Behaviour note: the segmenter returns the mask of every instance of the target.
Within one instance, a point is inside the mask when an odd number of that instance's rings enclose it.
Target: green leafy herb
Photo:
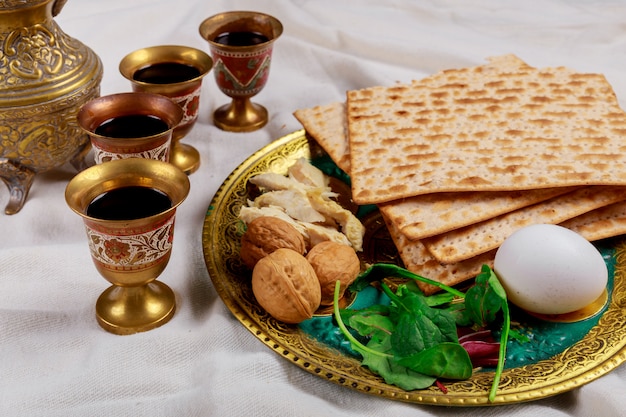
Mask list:
[[[334,309],[335,317],[342,332],[349,340],[354,350],[363,356],[362,364],[383,377],[386,382],[408,390],[427,388],[440,378],[462,380],[472,376],[472,364],[468,352],[458,341],[457,326],[471,326],[478,329],[495,322],[502,312],[503,322],[498,357],[494,380],[489,395],[489,401],[494,402],[504,365],[507,342],[510,330],[510,318],[506,294],[495,274],[487,265],[483,265],[481,272],[476,278],[476,283],[466,293],[413,273],[396,265],[383,263],[373,265],[363,272],[350,287],[350,291],[359,291],[376,281],[391,277],[408,278],[408,283],[399,285],[395,293],[382,281],[381,288],[391,301],[390,305],[377,305],[357,311],[351,310],[340,310],[338,306],[338,282],[336,287]],[[429,297],[424,296],[414,282],[421,281],[441,288],[445,292]],[[344,319],[349,326],[368,342],[362,343],[347,329]],[[455,299],[463,301],[456,304]]]
[[[424,296],[413,292],[407,291],[405,286],[401,285],[395,295],[386,284],[382,284],[383,290],[389,297],[395,307],[391,309],[397,326],[391,337],[395,354],[399,356],[408,356],[444,342],[458,342],[455,320],[447,311],[430,307],[426,302]]]
[[[506,295],[495,275],[488,266],[483,265],[481,272],[475,279],[475,285],[470,288],[466,293],[465,298],[465,306],[471,320],[479,327],[484,327],[495,320],[497,314],[501,309],[503,303],[506,303]]]
[[[472,367],[468,352],[459,343],[444,342],[421,351],[413,355],[399,359],[398,363],[412,369],[420,369],[425,373],[431,375],[437,375],[443,378],[461,380],[469,378],[472,374]]]
[[[350,342],[354,350],[363,356],[363,364],[383,377],[387,383],[394,384],[404,389],[422,389],[432,385],[437,378],[456,379],[466,379],[471,375],[472,365],[467,351],[459,344],[454,319],[448,312],[430,307],[422,295],[409,290],[402,284],[394,294],[384,283],[382,288],[392,299],[391,305],[361,310],[362,314],[358,313],[342,314],[337,305],[339,283],[336,283],[334,313],[339,326]],[[343,321],[344,317],[348,319],[350,326],[362,336],[367,336],[370,340],[364,345],[349,332]]]
[[[376,314],[372,315],[370,310],[365,315],[366,319],[360,320],[358,314],[354,314],[349,318],[356,331],[363,331],[362,335],[372,336],[366,346],[358,341],[349,331],[343,321],[338,305],[340,282],[337,280],[334,296],[334,315],[342,332],[350,342],[353,349],[362,355],[362,364],[381,376],[387,383],[395,385],[406,390],[423,389],[429,387],[435,382],[436,378],[413,370],[407,367],[398,364],[391,352],[391,344],[390,337],[394,327],[390,321],[384,318],[387,316]]]

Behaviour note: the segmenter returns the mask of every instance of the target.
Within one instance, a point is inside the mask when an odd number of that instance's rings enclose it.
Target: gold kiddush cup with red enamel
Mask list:
[[[176,45],[160,45],[137,50],[128,54],[120,61],[119,70],[122,75],[130,81],[133,91],[154,93],[168,97],[179,105],[183,110],[183,118],[173,132],[170,162],[187,174],[191,174],[199,168],[201,161],[199,152],[192,146],[180,141],[191,131],[197,120],[199,108],[202,83],[204,76],[208,74],[212,68],[213,62],[210,56],[204,52],[192,47]]]
[[[151,330],[168,322],[174,315],[176,307],[176,298],[172,288],[155,279],[166,269],[172,250],[175,215],[177,208],[187,196],[190,188],[188,176],[170,163],[146,158],[130,158],[110,161],[90,167],[76,175],[67,185],[65,193],[66,202],[73,211],[82,217],[92,258],[98,272],[112,284],[98,297],[95,308],[97,320],[101,327],[114,334],[124,335]]]
[[[79,126],[89,135],[92,145],[95,163],[99,164],[113,160],[129,158],[142,158],[155,159],[168,162],[170,158],[173,132],[182,120],[183,116],[183,111],[177,104],[168,98],[158,94],[134,92],[107,95],[99,97],[88,102],[81,107],[77,116]]]
[[[231,103],[220,107],[213,114],[214,124],[222,130],[236,132],[248,132],[262,128],[268,121],[269,116],[266,108],[259,104],[251,102],[251,98],[263,89],[268,79],[274,42],[279,38],[283,30],[281,22],[274,17],[263,13],[248,11],[233,11],[215,15],[204,20],[199,27],[200,35],[208,42],[214,63],[214,73],[217,85],[223,93],[232,98]]]

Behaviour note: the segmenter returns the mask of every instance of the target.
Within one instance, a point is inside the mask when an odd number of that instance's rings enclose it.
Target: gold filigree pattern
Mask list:
[[[85,225],[91,254],[93,258],[105,268],[120,270],[144,268],[159,262],[161,258],[168,255],[172,247],[173,235],[174,216],[171,217],[154,229],[139,233],[129,229],[115,235],[111,235],[98,230],[88,224]]]
[[[15,87],[26,84],[31,84],[33,80],[40,80],[71,72],[83,57],[82,45],[78,42],[61,31],[55,22],[49,24],[37,24],[27,27],[21,27],[7,33],[0,40],[2,47],[0,51],[0,76],[0,84]]]
[[[245,204],[248,193],[247,184],[250,177],[260,172],[271,171],[284,174],[297,158],[321,154],[321,149],[302,132],[298,131],[277,140],[251,156],[226,179],[214,197],[208,209],[203,229],[203,247],[206,265],[217,292],[235,317],[264,344],[289,361],[311,373],[343,386],[366,393],[401,401],[434,405],[471,406],[492,405],[488,401],[488,393],[493,380],[493,372],[477,372],[468,380],[446,384],[448,391],[447,395],[435,387],[423,390],[405,391],[387,384],[379,377],[360,365],[359,361],[318,342],[294,326],[283,324],[268,316],[256,302],[249,285],[250,273],[239,260],[239,241],[242,229],[237,216],[240,207]],[[572,346],[550,359],[504,371],[494,405],[535,400],[565,392],[592,381],[612,370],[626,360],[626,247],[621,245],[616,248],[617,258],[613,291],[608,309],[588,334]]]
[[[0,115],[0,133],[5,140],[0,145],[0,156],[10,159],[30,168],[36,172],[45,171],[66,162],[78,152],[81,147],[89,143],[89,137],[80,129],[75,120],[77,112],[82,102],[87,101],[99,95],[99,86],[77,92],[76,95],[59,99],[55,101],[38,105],[12,109]]]

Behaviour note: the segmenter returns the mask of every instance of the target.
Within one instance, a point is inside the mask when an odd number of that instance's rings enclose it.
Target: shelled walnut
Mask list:
[[[303,255],[291,249],[285,248],[279,248],[258,261],[253,269],[252,278],[252,289],[258,303],[273,317],[286,323],[298,323],[312,317],[314,312],[319,308],[321,300],[321,290],[319,281],[313,268]]]
[[[247,226],[246,232],[242,235],[241,242],[240,256],[245,265],[252,269],[260,259],[280,248],[288,248],[297,252],[302,255],[305,253],[305,241],[303,236],[289,223],[276,217],[262,216],[251,221]]]

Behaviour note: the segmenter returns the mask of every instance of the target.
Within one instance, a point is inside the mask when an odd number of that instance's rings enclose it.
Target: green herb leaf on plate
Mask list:
[[[398,363],[411,369],[418,369],[423,373],[440,378],[463,380],[471,377],[473,369],[469,354],[460,344],[456,343],[444,342],[424,350],[416,354],[398,360]]]

